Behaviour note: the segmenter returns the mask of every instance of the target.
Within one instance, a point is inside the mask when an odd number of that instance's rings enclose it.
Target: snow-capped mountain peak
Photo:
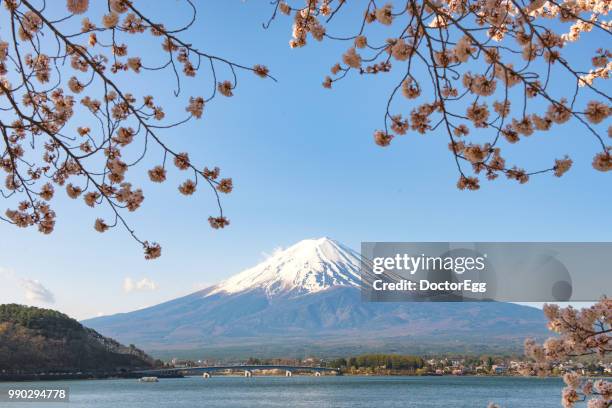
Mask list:
[[[344,286],[359,287],[360,277],[359,273],[360,259],[358,254],[334,240],[325,237],[317,239],[306,239],[282,251],[277,251],[267,259],[254,267],[248,269],[218,284],[207,291],[207,296],[218,293],[233,294],[259,289],[264,291],[268,297],[283,295],[295,296],[319,292],[335,286]]]
[[[278,251],[260,264],[207,289],[141,310],[87,320],[86,325],[126,343],[142,344],[150,350],[186,350],[196,354],[203,348],[225,355],[243,349],[245,344],[272,350],[272,356],[296,356],[305,349],[316,349],[333,356],[348,348],[357,352],[386,350],[396,352],[401,342],[406,352],[430,343],[436,348],[445,342],[452,350],[460,344],[480,344],[485,337],[495,349],[515,344],[526,337],[545,336],[545,320],[541,311],[530,307],[493,302],[461,303],[413,303],[395,302],[381,303],[363,302],[359,289],[359,255],[335,241],[323,238],[302,241],[283,251]]]

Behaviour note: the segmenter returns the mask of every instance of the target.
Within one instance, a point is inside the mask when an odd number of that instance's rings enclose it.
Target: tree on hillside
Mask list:
[[[116,371],[119,367],[146,368],[156,364],[152,358],[134,345],[127,347],[110,338],[105,337],[93,330],[82,326],[79,322],[58,311],[14,304],[0,305],[0,368],[9,373],[72,372],[84,370],[103,371],[107,370]]]
[[[122,225],[144,249],[147,260],[161,256],[161,245],[140,238],[126,221],[125,212],[137,211],[145,198],[143,190],[130,182],[137,164],[153,159],[159,163],[146,170],[152,183],[165,182],[168,170],[184,171],[189,176],[178,187],[180,194],[191,195],[202,185],[210,188],[220,211],[207,219],[213,228],[224,228],[229,222],[223,213],[218,194],[232,192],[232,178],[221,178],[219,168],[192,163],[189,152],[174,150],[165,136],[170,129],[202,117],[206,106],[217,96],[232,97],[242,71],[271,79],[265,65],[246,66],[207,52],[182,39],[197,17],[196,5],[190,0],[184,2],[192,17],[184,27],[169,28],[145,14],[135,0],[106,0],[99,11],[87,0],[66,0],[67,10],[59,17],[56,5],[40,0],[4,0],[0,44],[1,167],[7,175],[0,193],[12,203],[2,219],[20,227],[36,226],[45,235],[53,231],[56,215],[49,203],[59,190],[91,207],[105,206],[110,209],[111,219],[96,218],[94,228],[100,232]],[[349,45],[322,84],[329,89],[353,73],[366,77],[398,76],[386,102],[381,100],[382,128],[374,132],[375,143],[387,147],[395,136],[411,133],[427,134],[442,130],[447,137],[449,153],[459,172],[458,188],[476,191],[480,185],[479,174],[491,180],[503,175],[524,184],[534,174],[550,172],[559,177],[571,168],[571,157],[546,158],[552,164],[531,171],[507,163],[505,147],[538,132],[554,130],[572,121],[580,124],[593,143],[593,167],[600,171],[612,170],[612,149],[606,141],[612,130],[606,127],[610,98],[600,87],[611,69],[610,52],[595,46],[587,60],[573,50],[595,32],[608,37],[611,26],[601,17],[608,12],[609,2],[602,0],[509,0],[439,1],[429,0],[348,2],[344,0],[273,0],[269,25],[282,13],[293,17],[292,47],[303,47],[312,39],[344,42]],[[176,86],[175,95],[183,98],[184,116],[170,119],[156,97],[121,85],[127,76],[141,87],[150,73],[163,71]],[[202,75],[210,87],[207,95],[184,94],[184,79]],[[358,14],[353,33],[330,33],[335,22]],[[138,55],[141,47],[158,49],[162,63],[151,63]]]

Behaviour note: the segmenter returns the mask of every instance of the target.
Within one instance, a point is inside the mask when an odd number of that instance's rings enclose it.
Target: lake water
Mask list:
[[[6,389],[9,385],[17,387],[69,387],[71,403],[4,403],[8,408],[48,406],[52,408],[71,407],[111,408],[126,407],[132,408],[167,407],[217,407],[221,408],[288,407],[372,408],[443,407],[467,408],[486,407],[489,402],[494,401],[507,408],[560,408],[561,379],[555,378],[481,377],[376,377],[333,376],[255,377],[250,378],[213,376],[209,379],[190,377],[179,379],[162,379],[157,383],[140,383],[136,380],[86,380],[30,383],[0,383],[0,388]]]

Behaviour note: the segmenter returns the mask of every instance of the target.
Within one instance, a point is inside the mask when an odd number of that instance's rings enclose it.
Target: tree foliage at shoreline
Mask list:
[[[334,368],[382,368],[392,370],[415,370],[424,367],[425,365],[424,359],[418,356],[391,354],[367,354],[348,358],[341,358],[330,361],[327,365]]]

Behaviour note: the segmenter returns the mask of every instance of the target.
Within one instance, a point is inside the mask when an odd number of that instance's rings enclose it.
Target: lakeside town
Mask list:
[[[384,376],[523,376],[530,375],[529,364],[525,359],[517,356],[458,356],[428,357],[394,354],[366,354],[345,358],[328,359],[311,357],[302,359],[280,358],[250,358],[245,360],[211,359],[190,360],[174,358],[168,361],[156,360],[154,366],[159,370],[173,370],[161,376],[168,378],[175,378],[195,374],[197,368],[231,367],[213,371],[218,375],[242,375],[248,366],[249,377],[252,371],[257,375],[285,375],[285,369],[269,368],[276,366],[287,366],[294,367],[294,371],[302,375],[322,375],[320,371],[307,370],[324,368],[331,370],[322,372],[331,375]],[[119,378],[141,378],[140,374],[132,372],[127,366],[116,370],[92,370],[74,371],[66,370],[38,371],[10,370],[0,369],[0,381],[90,379]],[[612,361],[591,359],[580,361],[570,360],[551,365],[549,376],[560,376],[569,372],[575,372],[587,377],[612,377]]]
[[[168,368],[184,368],[188,370],[195,367],[236,366],[279,365],[334,368],[341,375],[396,375],[441,376],[447,375],[460,376],[478,375],[487,376],[523,376],[529,374],[528,363],[523,358],[515,356],[467,356],[445,357],[425,357],[408,355],[388,354],[366,354],[347,358],[325,359],[313,357],[301,359],[284,359],[280,358],[270,359],[251,358],[241,361],[209,359],[185,360],[174,358],[163,364]],[[569,372],[577,372],[584,376],[598,377],[602,376],[607,377],[612,375],[612,361],[594,360],[585,359],[584,361],[576,361],[570,360],[553,364],[550,373],[554,376],[559,376]],[[228,369],[226,374],[231,373]]]
[[[324,359],[313,357],[302,359],[269,359],[251,358],[239,361],[210,359],[186,360],[174,358],[166,362],[157,360],[156,365],[159,369],[184,369],[164,377],[180,377],[190,374],[190,369],[206,367],[233,366],[233,368],[215,371],[215,375],[242,375],[241,367],[263,366],[261,370],[257,370],[255,375],[284,375],[284,370],[263,368],[267,366],[289,366],[309,368],[331,368],[327,375],[389,376],[528,376],[527,362],[519,358],[487,356],[439,357],[425,358],[417,356],[390,354],[368,354],[348,358]],[[79,379],[128,378],[139,378],[140,376],[122,368],[114,372],[90,370],[84,371],[41,371],[36,373],[17,370],[4,370],[0,371],[0,380],[12,381],[19,380],[56,380]],[[552,365],[550,372],[552,376],[561,376],[568,372],[576,372],[587,377],[612,377],[612,361],[597,361],[581,362],[569,361]],[[300,375],[307,375],[315,373],[314,371],[303,371]]]

